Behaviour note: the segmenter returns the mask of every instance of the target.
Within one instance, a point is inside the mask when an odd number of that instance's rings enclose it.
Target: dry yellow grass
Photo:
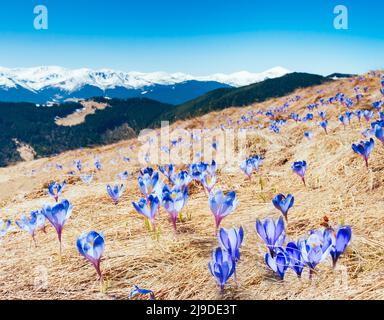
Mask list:
[[[355,117],[345,132],[336,118],[345,107],[325,107],[330,117],[329,136],[317,125],[317,111],[313,122],[299,125],[290,120],[280,135],[271,134],[266,127],[250,142],[250,149],[264,153],[265,159],[260,171],[249,183],[239,169],[235,172],[220,171],[217,184],[224,190],[236,190],[239,204],[235,212],[223,220],[222,227],[242,226],[245,230],[245,241],[241,249],[241,260],[237,267],[238,287],[231,278],[226,287],[224,299],[384,299],[384,179],[383,172],[384,148],[378,140],[370,159],[370,170],[365,169],[363,160],[353,153],[350,144],[360,140],[362,130],[370,125],[363,120],[360,125]],[[58,255],[59,245],[52,226],[47,227],[47,234],[38,233],[36,249],[32,243],[29,235],[16,229],[0,240],[0,292],[3,299],[126,299],[134,284],[153,290],[158,299],[220,299],[218,288],[207,267],[211,252],[218,244],[214,234],[214,221],[208,206],[207,194],[197,190],[191,193],[186,210],[192,214],[192,220],[178,224],[178,234],[174,235],[170,224],[163,209],[158,220],[161,230],[161,241],[153,241],[145,228],[143,218],[135,212],[131,204],[140,197],[136,179],[138,166],[121,161],[123,155],[135,158],[138,140],[132,140],[105,147],[67,152],[56,157],[40,159],[0,169],[0,213],[2,218],[14,219],[52,201],[46,193],[46,184],[52,180],[64,181],[70,161],[81,158],[88,168],[93,168],[94,156],[100,157],[104,168],[88,187],[79,179],[71,179],[62,196],[73,202],[74,210],[63,230],[63,254],[61,262]],[[317,228],[326,214],[334,225],[343,222],[352,226],[353,238],[348,250],[341,258],[337,270],[332,270],[330,261],[321,264],[311,282],[306,271],[300,281],[290,269],[283,283],[277,280],[264,263],[265,248],[255,231],[255,219],[270,216],[277,218],[279,214],[270,201],[278,193],[293,193],[296,203],[289,213],[290,219],[286,234],[291,238],[304,235],[312,228]],[[379,99],[379,79],[366,76],[365,80],[343,80],[295,92],[292,96],[299,94],[304,98],[292,104],[290,111],[306,114],[305,106],[322,97],[330,97],[340,91],[352,97],[354,85],[371,87],[360,106],[367,109],[373,101]],[[107,280],[106,289],[101,293],[94,268],[78,254],[75,242],[80,233],[91,230],[104,231],[106,242],[105,254],[101,266]],[[172,125],[187,128],[213,128],[229,118],[236,120],[249,111],[283,105],[287,98],[279,98],[244,108],[232,108]],[[106,192],[105,184],[117,182],[117,174],[124,170],[134,171],[136,175],[125,183],[126,189],[118,206],[113,205]],[[291,170],[292,161],[305,159],[308,163],[307,188]],[[306,129],[312,130],[315,137],[307,142],[302,135]],[[64,172],[46,166],[58,163],[66,164]],[[112,159],[116,160],[116,165],[108,164]],[[30,174],[33,169],[38,170],[34,176]],[[264,182],[262,191],[259,178]]]

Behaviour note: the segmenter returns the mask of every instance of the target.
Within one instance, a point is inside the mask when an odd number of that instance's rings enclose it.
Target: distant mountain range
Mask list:
[[[115,71],[110,69],[94,70],[84,68],[72,70],[54,66],[47,67],[25,68],[12,69],[0,67],[0,101],[15,102],[29,102],[43,104],[50,102],[63,102],[69,99],[85,99],[97,96],[125,99],[137,97],[143,97],[153,99],[164,103],[179,104],[195,98],[215,89],[224,88],[239,87],[283,76],[291,71],[281,67],[276,67],[261,73],[252,73],[245,71],[229,74],[215,74],[207,76],[194,76],[182,73],[175,73],[171,74],[163,72],[148,73]]]
[[[71,126],[56,125],[55,119],[64,118],[82,109],[83,105],[77,102],[69,102],[48,107],[44,106],[37,107],[34,103],[20,103],[0,102],[0,161],[0,166],[4,166],[21,160],[15,141],[31,146],[38,156],[49,156],[67,150],[108,144],[133,137],[139,133],[140,129],[158,127],[162,120],[176,121],[176,120],[195,117],[209,112],[213,110],[220,110],[232,106],[240,107],[271,98],[284,96],[293,92],[294,90],[320,84],[332,80],[321,76],[302,73],[291,73],[279,78],[266,80],[259,83],[237,88],[223,88],[214,90],[188,102],[177,105],[167,104],[142,97],[125,99],[98,97],[91,99],[97,102],[107,103],[109,107],[102,109],[95,110],[93,114],[86,115],[85,120],[79,124]]]

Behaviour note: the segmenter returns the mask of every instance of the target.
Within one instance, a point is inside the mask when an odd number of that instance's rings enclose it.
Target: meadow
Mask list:
[[[200,159],[196,153],[190,164],[181,165],[146,163],[138,156],[141,142],[136,138],[101,147],[68,151],[55,156],[26,161],[0,169],[0,251],[0,291],[2,299],[302,299],[384,299],[384,223],[383,129],[384,79],[383,72],[378,71],[297,90],[292,94],[243,107],[234,107],[173,123],[170,129],[251,129],[252,134],[247,139],[247,153],[241,162],[228,165]],[[212,143],[214,153],[224,146]],[[184,140],[172,142],[175,147]]]

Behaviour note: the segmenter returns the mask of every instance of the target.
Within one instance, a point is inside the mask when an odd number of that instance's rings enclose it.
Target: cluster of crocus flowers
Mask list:
[[[251,179],[251,176],[254,170],[258,171],[259,167],[263,160],[261,156],[257,155],[255,155],[243,161],[240,165],[241,170],[246,174],[249,179]]]
[[[91,262],[95,269],[99,277],[99,280],[102,281],[102,273],[100,267],[100,263],[102,256],[104,252],[105,244],[104,237],[103,233],[98,233],[94,231],[90,231],[89,233],[84,233],[78,238],[76,243],[79,253],[83,256],[90,262]]]
[[[49,195],[50,195],[54,198],[57,203],[58,201],[58,199],[62,192],[66,184],[65,180],[62,184],[61,184],[57,182],[51,182],[48,187],[48,191]]]
[[[15,220],[15,224],[22,230],[28,232],[32,238],[32,239],[36,247],[36,242],[35,235],[37,230],[41,230],[45,232],[45,224],[46,220],[44,215],[40,212],[40,211],[36,210],[30,213],[30,217],[21,216],[20,220]]]
[[[368,168],[368,159],[374,147],[374,140],[371,138],[370,140],[363,142],[365,141],[360,141],[360,143],[356,144],[352,144],[352,148],[354,152],[363,157],[364,160],[367,168]]]
[[[119,185],[114,185],[113,188],[108,184],[107,187],[107,192],[109,196],[110,196],[116,206],[118,204],[121,196],[124,190],[124,186],[122,183],[119,187]]]
[[[168,187],[165,187],[163,191],[162,201],[162,205],[169,215],[171,220],[174,231],[176,231],[176,223],[177,217],[181,215],[181,211],[187,202],[188,196],[188,191],[187,187],[182,190],[178,188],[174,188],[170,190]]]
[[[324,261],[329,257],[331,257],[334,269],[339,258],[345,251],[351,239],[352,231],[350,226],[340,226],[335,229],[328,226],[323,228],[311,231],[308,237],[299,239],[298,241],[291,241],[284,248],[285,236],[284,221],[280,218],[276,223],[270,218],[266,218],[263,223],[257,219],[256,226],[256,230],[258,234],[267,246],[269,250],[265,256],[265,261],[268,267],[283,281],[286,272],[290,267],[300,279],[305,265],[309,270],[310,279],[315,271],[316,266]]]

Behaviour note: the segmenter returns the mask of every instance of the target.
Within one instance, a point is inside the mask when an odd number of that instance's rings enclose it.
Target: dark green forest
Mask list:
[[[219,110],[233,106],[240,107],[271,98],[284,96],[299,88],[317,85],[330,80],[321,76],[302,73],[292,73],[279,78],[267,80],[262,82],[239,88],[227,88],[214,90],[198,98],[183,104],[175,106],[144,98],[120,99],[106,99],[98,96],[92,100],[106,102],[111,106],[87,116],[84,123],[74,126],[59,126],[55,124],[55,116],[64,117],[83,107],[78,103],[66,103],[49,107],[43,106],[38,107],[31,103],[14,103],[0,102],[0,166],[5,166],[21,160],[13,141],[14,137],[19,141],[30,145],[36,152],[37,156],[50,156],[67,150],[108,144],[133,137],[139,133],[141,129],[158,127],[162,120],[174,121],[202,115],[214,110]]]

